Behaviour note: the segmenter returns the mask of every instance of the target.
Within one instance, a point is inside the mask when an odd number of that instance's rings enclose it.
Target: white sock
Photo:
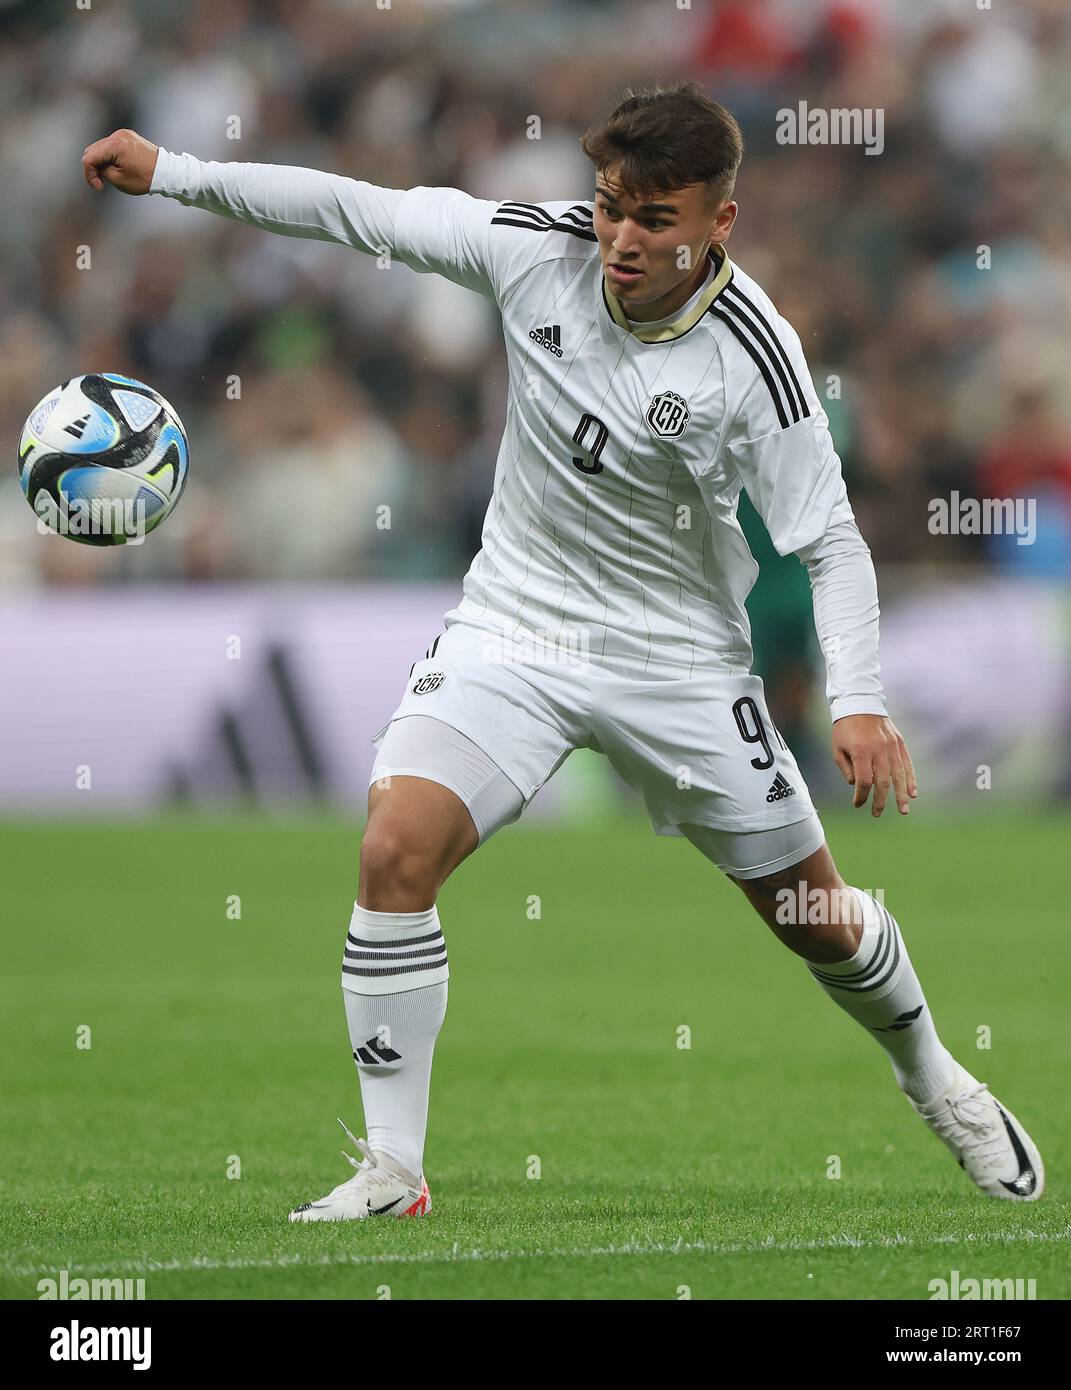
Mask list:
[[[367,1141],[372,1149],[385,1152],[418,1178],[422,1170],[433,1053],[446,1011],[448,970],[447,957],[436,908],[411,914],[375,912],[355,904],[344,953],[342,984],[349,1034],[361,1087]]]
[[[873,897],[859,889],[852,889],[861,904],[864,926],[858,950],[850,960],[837,963],[808,963],[808,968],[829,996],[874,1036],[888,1054],[900,1088],[917,1103],[926,1103],[941,1093],[954,1079],[954,1061],[939,1039],[924,996],[895,919]]]

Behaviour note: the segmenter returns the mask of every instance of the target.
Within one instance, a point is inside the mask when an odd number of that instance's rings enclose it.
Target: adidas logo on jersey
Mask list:
[[[772,803],[796,795],[796,791],[779,772],[775,778],[766,797],[766,801]]]
[[[560,325],[548,325],[529,331],[529,337],[558,357],[563,357],[561,345],[561,332]]]

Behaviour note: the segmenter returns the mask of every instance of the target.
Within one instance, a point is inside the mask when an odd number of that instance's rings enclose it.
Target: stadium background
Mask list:
[[[1066,582],[1071,566],[1070,213],[1069,14],[1059,0],[981,10],[970,0],[769,0],[660,3],[415,0],[382,8],[349,0],[92,0],[0,0],[0,354],[0,435],[10,463],[0,497],[0,811],[33,949],[9,980],[25,1003],[56,978],[45,931],[61,913],[90,911],[101,953],[83,959],[90,982],[137,953],[119,903],[153,918],[154,885],[169,884],[175,934],[194,951],[216,932],[183,897],[209,844],[221,858],[259,822],[217,818],[251,802],[285,814],[291,853],[324,824],[338,858],[314,911],[296,865],[283,877],[278,921],[262,914],[258,930],[285,940],[294,912],[313,914],[318,960],[331,961],[343,927],[371,746],[478,546],[504,411],[505,373],[494,312],[457,287],[318,242],[277,237],[163,200],[92,194],[80,177],[82,147],[121,125],[198,157],[308,165],[395,187],[448,183],[488,198],[589,197],[590,172],[576,139],[627,85],[694,76],[740,117],[748,144],[731,251],[799,330],[877,569],[883,607],[882,660],[892,711],[915,755],[933,839],[922,854],[923,826],[839,824],[846,793],[828,758],[828,719],[804,569],[776,557],[746,503],[741,512],[763,571],[751,603],[758,663],[772,706],[843,846],[893,886],[919,863],[916,911],[938,890],[953,941],[980,929],[945,880],[1016,908],[1057,951],[1066,910],[1028,896],[1008,865],[1041,884],[1041,851],[1071,787],[1071,683]],[[142,546],[104,552],[39,535],[15,479],[16,440],[28,410],[54,383],[87,369],[140,376],[175,402],[191,437],[191,483],[174,516]],[[573,755],[519,826],[487,848],[486,884],[519,882],[558,834],[570,902],[584,902],[584,884],[565,847],[575,841],[654,855],[639,803],[593,755]],[[776,113],[803,100],[813,107],[881,107],[885,150],[777,144]],[[951,495],[1034,499],[1038,537],[931,535],[928,504]],[[19,1038],[24,1069],[11,1101],[84,1095],[35,1018]],[[340,1050],[327,989],[334,968],[270,951],[263,958],[302,975],[327,1016],[321,1044]],[[1046,1008],[1024,981],[1008,1023],[1025,1057],[1046,1036]],[[668,891],[712,891],[701,867],[676,858]],[[494,950],[472,940],[470,967],[493,977]],[[1004,920],[986,926],[994,991]],[[135,863],[97,863],[117,842],[133,847]],[[123,1114],[113,1088],[101,1085],[102,1117]],[[305,1078],[323,1052],[303,1035]],[[58,999],[81,998],[61,968]],[[484,892],[470,867],[458,895]]]

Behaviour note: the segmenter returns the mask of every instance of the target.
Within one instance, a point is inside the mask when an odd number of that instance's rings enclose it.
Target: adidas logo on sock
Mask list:
[[[529,337],[558,357],[563,357],[561,345],[561,332],[560,325],[550,325],[528,331]]]
[[[900,1013],[894,1021],[886,1027],[876,1027],[873,1031],[901,1031],[909,1027],[921,1015],[924,1005],[920,1004],[916,1009]]]
[[[796,791],[779,772],[775,778],[766,797],[766,801],[770,803],[796,795]]]
[[[353,1052],[354,1061],[363,1065],[373,1065],[401,1060],[401,1054],[381,1042],[378,1037],[373,1036]]]

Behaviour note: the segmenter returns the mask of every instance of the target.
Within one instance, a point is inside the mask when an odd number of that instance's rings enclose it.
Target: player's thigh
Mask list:
[[[361,843],[361,893],[400,892],[403,884],[413,891],[434,894],[454,869],[496,830],[519,816],[525,803],[519,789],[472,740],[438,719],[416,715],[392,720],[380,744],[369,787],[369,817]]]
[[[361,885],[363,890],[370,878],[385,872],[396,875],[400,869],[413,877],[420,875],[434,880],[436,889],[477,846],[480,839],[465,803],[453,791],[428,777],[404,775],[389,778],[369,788],[368,816],[361,843]]]

